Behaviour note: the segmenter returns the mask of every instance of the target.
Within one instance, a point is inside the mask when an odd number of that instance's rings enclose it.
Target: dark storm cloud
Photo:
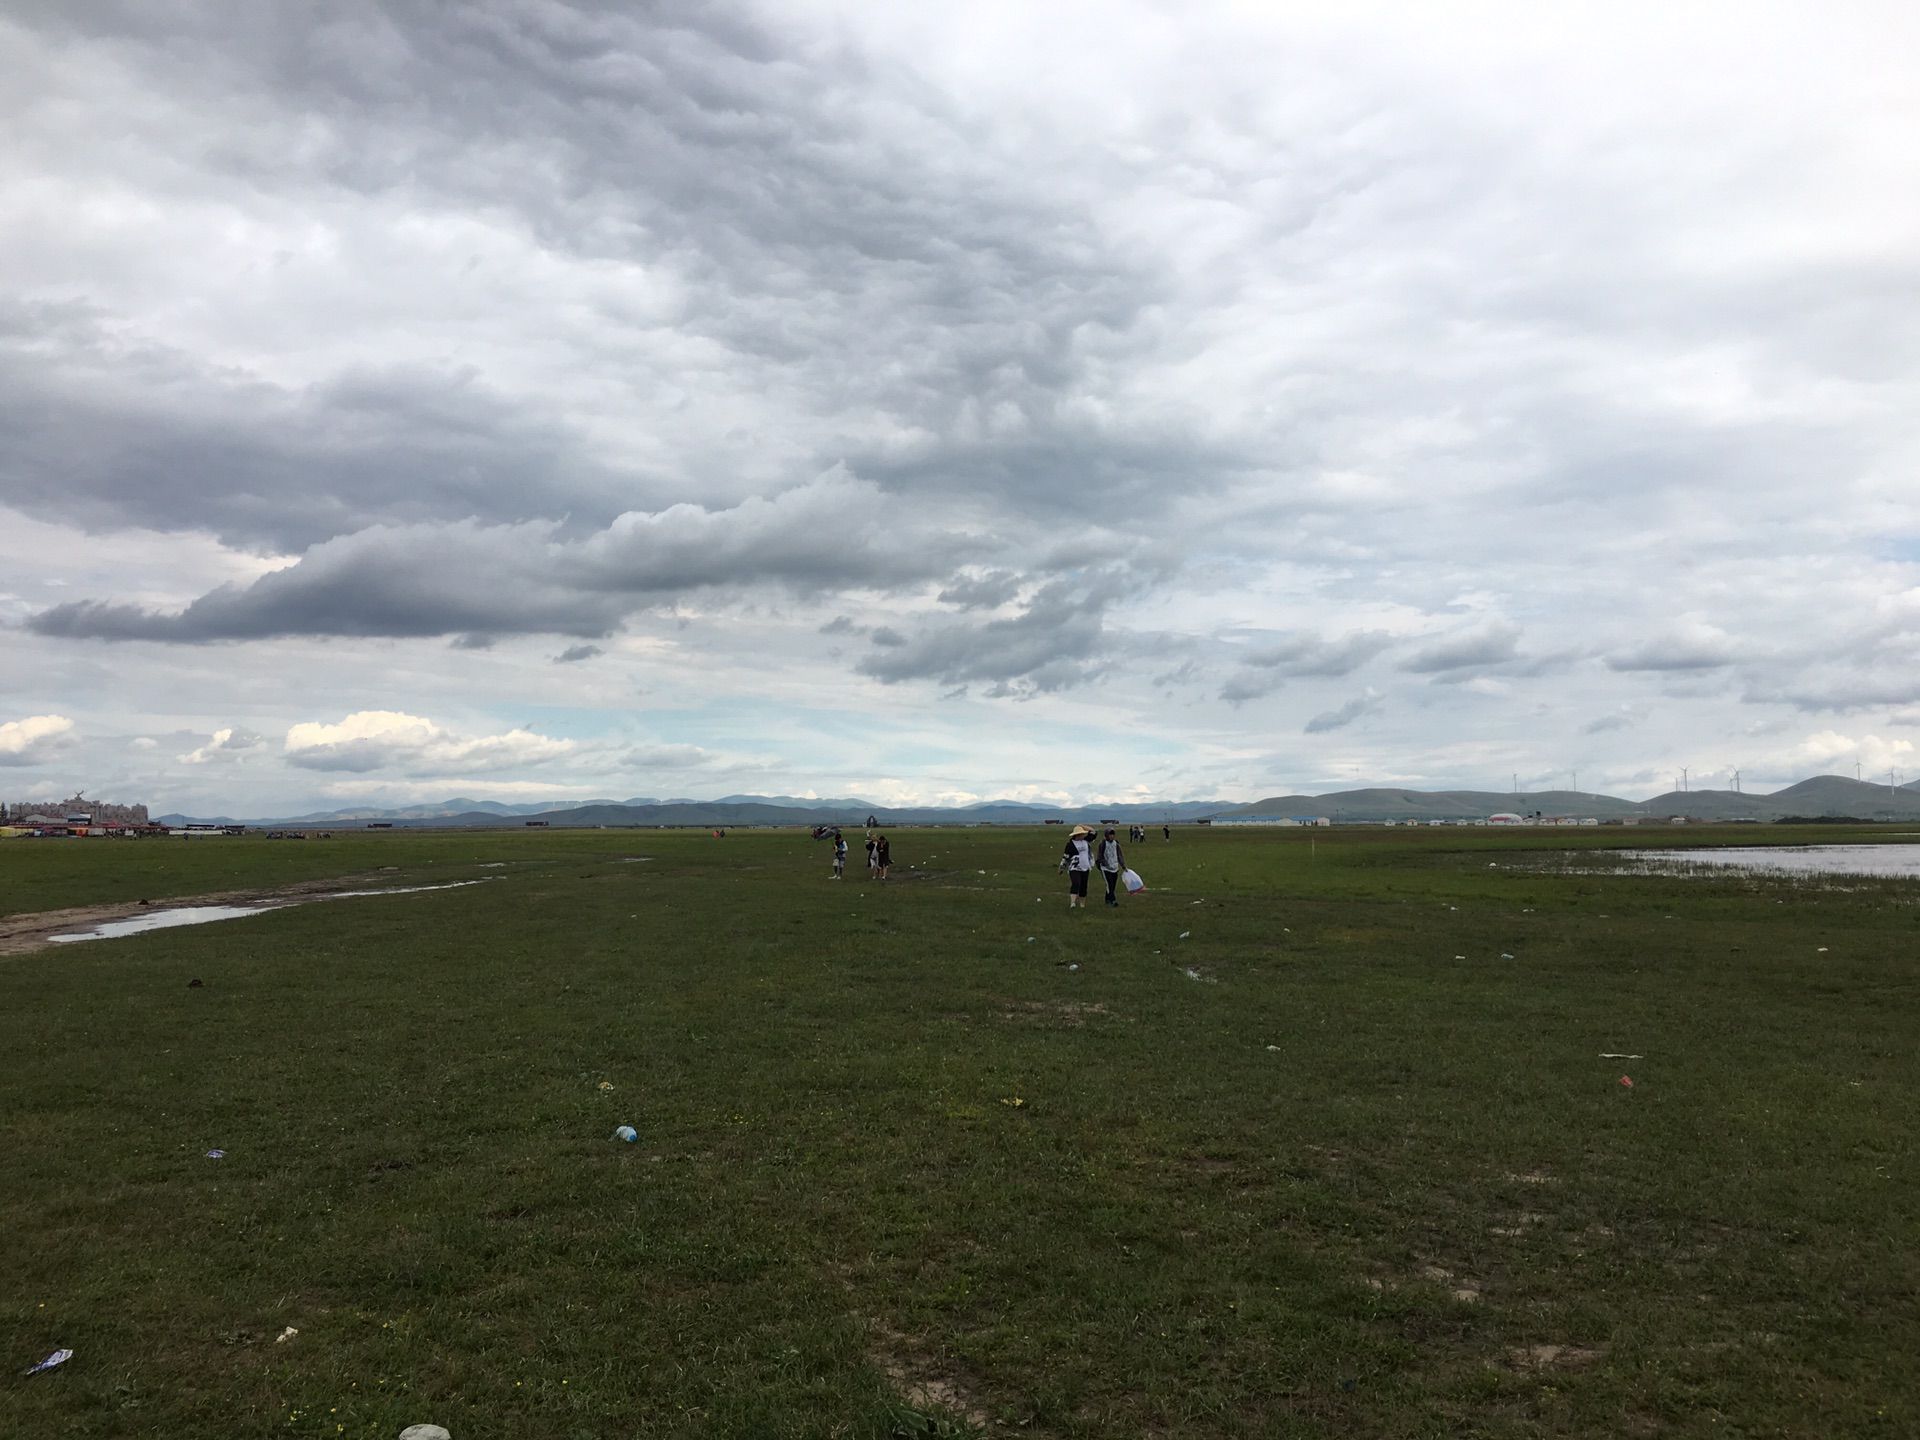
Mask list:
[[[376,522],[402,524],[466,518],[519,519],[531,514],[608,521],[643,482],[607,469],[566,425],[496,391],[468,370],[355,369],[297,392],[253,378],[209,371],[183,354],[114,340],[99,316],[72,307],[0,302],[0,431],[9,437],[0,465],[6,500],[30,514],[89,528],[205,529],[238,546],[296,549]]]
[[[664,298],[637,304],[610,284],[568,312],[565,346],[582,366],[616,366],[662,426],[684,425],[656,397],[682,384],[684,342],[704,342],[701,378],[742,399],[770,390],[799,425],[780,442],[791,463],[815,468],[842,456],[889,489],[951,490],[1056,511],[1088,484],[1154,504],[1170,471],[1203,485],[1192,437],[1072,420],[1061,401],[1088,386],[1088,366],[1158,291],[1142,260],[1108,243],[1084,213],[1022,172],[941,96],[816,33],[800,38],[743,6],[574,7],[495,3],[265,13],[228,5],[45,7],[33,18],[67,48],[89,38],[198,121],[170,137],[168,163],[196,166],[205,183],[258,192],[264,211],[357,200],[341,224],[380,226],[395,199],[423,224],[503,226],[574,267],[617,266],[666,281]],[[21,350],[6,377],[18,503],[86,525],[201,526],[243,543],[294,548],[376,523],[561,517],[602,524],[633,502],[744,492],[699,454],[713,443],[682,446],[679,477],[636,476],[597,458],[547,402],[481,374],[438,366],[343,374],[298,390],[102,337],[70,316],[16,315]],[[470,302],[482,312],[497,301],[483,267]],[[676,336],[672,375],[649,345]]]
[[[245,585],[222,586],[172,614],[112,601],[76,601],[33,615],[27,624],[37,633],[65,638],[197,642],[295,635],[420,637],[463,634],[470,649],[500,635],[542,633],[602,638],[635,610],[689,590],[773,584],[804,590],[907,583],[949,574],[973,543],[964,537],[924,532],[905,516],[892,523],[873,487],[836,470],[785,493],[718,511],[682,504],[654,513],[629,512],[601,531],[576,541],[546,522],[492,527],[467,521],[431,527],[375,527],[314,546],[296,563]]]
[[[1006,696],[1055,691],[1083,683],[1096,673],[1114,645],[1103,624],[1107,610],[1126,590],[1127,580],[1118,574],[1055,580],[1041,587],[1017,616],[983,622],[937,621],[869,656],[857,667],[863,673],[889,684],[912,680],[935,680],[950,686],[978,682],[993,682],[988,693]]]

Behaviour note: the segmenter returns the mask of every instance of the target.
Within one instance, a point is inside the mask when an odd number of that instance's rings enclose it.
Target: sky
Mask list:
[[[87,795],[211,815],[418,802],[793,794],[910,802],[1244,799],[1355,786],[1573,788],[1643,798],[1688,783],[1770,789],[1820,772],[1920,779],[1920,10],[1908,4],[896,4],[666,0],[642,6],[499,0],[409,6],[8,0],[0,20],[0,799]]]

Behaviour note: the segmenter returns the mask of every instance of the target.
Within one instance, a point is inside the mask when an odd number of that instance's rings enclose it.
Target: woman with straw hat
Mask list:
[[[1069,880],[1069,908],[1083,908],[1086,903],[1089,876],[1093,865],[1092,838],[1095,832],[1087,825],[1076,825],[1071,831],[1058,867],[1067,872]]]

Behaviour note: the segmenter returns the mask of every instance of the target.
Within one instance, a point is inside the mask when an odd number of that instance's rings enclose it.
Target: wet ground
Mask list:
[[[1707,867],[1768,874],[1865,876],[1889,878],[1920,878],[1920,844],[1839,844],[1810,846],[1696,848],[1681,850],[1631,850],[1618,852],[1620,858],[1652,872],[1681,874]]]
[[[193,903],[157,906],[143,901],[14,915],[0,918],[0,955],[25,954],[49,945],[130,936],[156,930],[239,918],[306,903],[450,889],[487,882],[472,880],[425,886],[369,886],[364,876],[325,882],[312,882],[275,890],[235,892],[198,897]]]

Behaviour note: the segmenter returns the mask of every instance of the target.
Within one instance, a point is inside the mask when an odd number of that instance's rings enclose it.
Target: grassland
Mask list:
[[[1132,855],[1153,890],[1115,913],[1066,911],[1051,831],[896,833],[894,881],[829,883],[825,849],[794,834],[396,834],[288,844],[252,840],[0,844],[0,914],[367,875],[391,884],[489,878],[469,889],[303,905],[244,920],[6,958],[0,1031],[0,1436],[382,1436],[427,1419],[473,1436],[1831,1436],[1920,1434],[1920,1207],[1914,1196],[1914,1117],[1920,1109],[1920,977],[1913,882],[1823,885],[1585,873],[1548,852],[1629,837],[1487,832],[1183,832]],[[62,1370],[29,1379],[18,1373],[57,1345],[77,1352]]]

